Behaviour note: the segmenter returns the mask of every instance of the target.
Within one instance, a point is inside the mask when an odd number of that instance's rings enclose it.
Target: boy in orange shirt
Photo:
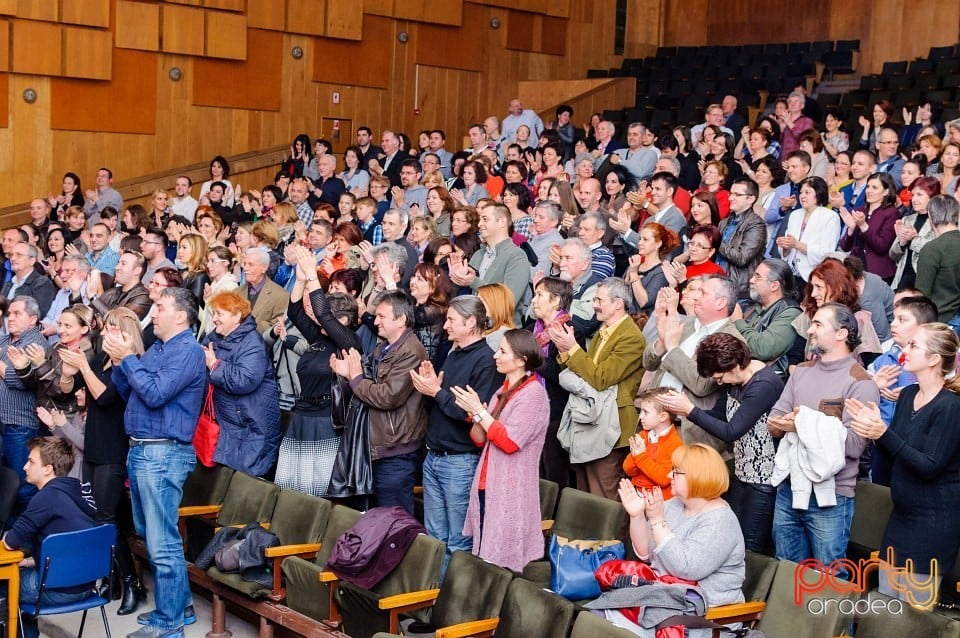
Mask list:
[[[650,489],[657,485],[662,489],[664,501],[671,498],[670,475],[672,468],[671,458],[673,451],[683,445],[683,441],[674,423],[677,416],[660,404],[656,397],[668,393],[668,388],[659,388],[645,391],[639,398],[640,413],[639,420],[642,429],[630,438],[630,452],[625,459],[623,465],[624,471],[638,490]]]

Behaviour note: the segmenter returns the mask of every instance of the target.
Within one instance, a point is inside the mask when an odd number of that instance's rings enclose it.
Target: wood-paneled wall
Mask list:
[[[955,0],[930,0],[918,3],[905,0],[809,0],[803,3],[773,2],[766,0],[670,0],[664,3],[662,44],[666,46],[686,46],[748,44],[813,40],[859,39],[861,43],[860,70],[866,73],[879,72],[885,60],[909,60],[926,55],[930,47],[957,43],[960,38],[960,4]]]
[[[368,124],[377,134],[387,127],[415,136],[420,129],[444,127],[453,148],[471,123],[491,114],[504,115],[520,81],[583,79],[588,68],[618,67],[622,58],[613,54],[616,0],[416,0],[198,0],[187,3],[123,0],[96,0],[108,3],[107,22],[100,26],[113,42],[112,71],[124,82],[63,79],[16,72],[16,64],[0,64],[0,73],[10,67],[6,92],[0,77],[0,99],[6,100],[8,115],[0,125],[0,207],[17,204],[58,189],[63,172],[78,172],[85,188],[91,187],[97,167],[109,166],[120,180],[205,161],[217,154],[228,156],[287,143],[301,131],[317,137],[322,123],[338,119],[352,130]],[[529,19],[541,30],[518,50],[507,49],[510,20]],[[192,24],[179,10],[194,11],[200,39],[188,42],[164,26]],[[82,0],[62,0],[50,3],[19,3],[26,6],[49,4],[60,6],[59,20],[82,11]],[[291,30],[293,22],[322,8],[322,35],[302,24]],[[0,20],[0,41],[5,27],[20,22],[36,25],[52,24],[48,15],[25,20],[19,13],[14,20]],[[543,27],[558,20],[566,24],[563,39]],[[202,82],[212,74],[227,74],[230,80],[211,87]],[[37,102],[28,105],[20,96],[28,86],[37,92]],[[375,68],[363,82],[348,69]],[[244,60],[217,62],[208,59],[239,57],[241,39],[245,46]],[[173,66],[182,70],[182,80],[174,81],[167,75]],[[305,53],[297,60],[290,53],[297,46]],[[268,9],[276,3],[287,9],[279,14]],[[273,32],[273,37],[259,37],[260,29]],[[400,31],[409,35],[406,44],[398,40]],[[30,48],[41,52],[46,44],[38,42]],[[652,50],[657,42],[638,43]],[[470,57],[470,65],[453,61]],[[450,30],[438,39],[437,29]]]

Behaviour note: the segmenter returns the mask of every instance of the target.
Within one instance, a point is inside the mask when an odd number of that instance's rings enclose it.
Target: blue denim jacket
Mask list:
[[[157,341],[140,358],[127,355],[111,375],[118,391],[127,403],[124,420],[126,433],[131,437],[174,439],[184,443],[192,442],[207,387],[207,378],[204,351],[188,328],[164,342]]]

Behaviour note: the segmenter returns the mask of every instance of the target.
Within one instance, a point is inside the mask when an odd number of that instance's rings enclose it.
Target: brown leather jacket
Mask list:
[[[425,349],[410,329],[389,348],[379,364],[375,381],[363,378],[352,380],[351,386],[356,396],[369,406],[369,430],[374,459],[391,457],[418,450],[425,436],[427,416],[422,404],[422,395],[414,389],[409,372],[418,368],[421,362],[428,358]],[[376,359],[381,356],[386,344],[380,344],[374,352]]]

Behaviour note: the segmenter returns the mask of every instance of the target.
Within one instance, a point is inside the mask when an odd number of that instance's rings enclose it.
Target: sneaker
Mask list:
[[[183,618],[184,625],[194,625],[197,621],[194,606],[191,604],[186,607],[184,611],[184,620]],[[151,610],[153,611],[142,613],[137,616],[137,623],[141,625],[150,625],[156,610]]]
[[[174,629],[165,629],[157,627],[145,626],[134,632],[127,635],[126,638],[184,638],[184,630],[182,626]]]

